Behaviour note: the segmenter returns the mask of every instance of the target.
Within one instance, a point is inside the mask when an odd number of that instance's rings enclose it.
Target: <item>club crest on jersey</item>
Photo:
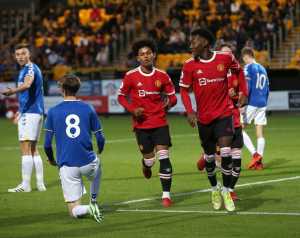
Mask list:
[[[155,82],[155,86],[158,88],[160,88],[162,84],[160,80],[156,80]]]
[[[224,65],[222,64],[218,64],[217,66],[217,70],[221,72],[224,71]]]

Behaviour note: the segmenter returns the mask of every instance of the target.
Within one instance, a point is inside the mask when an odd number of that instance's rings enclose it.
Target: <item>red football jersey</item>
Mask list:
[[[184,63],[179,85],[184,88],[192,87],[195,96],[197,107],[197,116],[199,121],[204,124],[208,124],[215,119],[232,115],[231,101],[228,94],[228,83],[227,74],[230,69],[234,73],[239,73],[242,69],[237,61],[231,53],[214,51],[211,59],[207,60],[191,58]],[[189,113],[192,108],[186,108]],[[184,105],[188,105],[185,102]]]
[[[154,67],[152,72],[146,75],[139,67],[127,72],[122,82],[119,92],[119,101],[129,112],[133,112],[135,108],[140,107],[144,108],[143,117],[138,119],[133,116],[133,127],[135,128],[148,129],[161,127],[167,125],[166,112],[164,105],[163,97],[166,96],[170,99],[173,99],[171,104],[173,107],[176,103],[175,89],[173,84],[170,78],[167,73]],[[124,101],[124,97],[126,97],[126,101]]]
[[[248,94],[247,83],[243,72],[242,70],[238,76],[235,74],[231,74],[231,72],[228,73],[228,87],[229,89],[232,88],[235,90],[236,96],[233,98],[231,98],[232,104],[233,115],[234,127],[237,128],[241,126],[240,119],[240,113],[239,108],[237,105],[238,95],[241,93],[246,96],[248,96]]]

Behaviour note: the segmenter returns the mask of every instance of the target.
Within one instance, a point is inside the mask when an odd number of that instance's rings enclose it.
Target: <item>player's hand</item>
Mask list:
[[[14,124],[18,124],[19,119],[20,115],[20,113],[18,112],[16,112],[13,118],[13,122]]]
[[[7,87],[7,89],[1,92],[4,96],[9,96],[13,94],[14,94],[14,92],[12,88]]]
[[[163,103],[164,102],[163,106],[166,111],[170,109],[169,101],[170,101],[168,97],[164,98],[164,99]]]
[[[50,160],[48,159],[49,164],[53,166],[57,166],[57,164],[55,160]]]
[[[196,126],[197,122],[197,117],[195,113],[196,112],[191,112],[193,113],[188,113],[187,116],[188,123],[192,126],[191,127],[195,128],[194,127]]]
[[[228,93],[231,98],[234,98],[232,97],[236,96],[236,92],[235,92],[234,88],[229,88]]]
[[[137,118],[138,118],[142,117],[144,110],[144,109],[145,108],[140,107],[136,108],[133,112],[133,115]]]
[[[240,93],[238,97],[238,105],[241,107],[247,104],[247,97],[241,93]]]

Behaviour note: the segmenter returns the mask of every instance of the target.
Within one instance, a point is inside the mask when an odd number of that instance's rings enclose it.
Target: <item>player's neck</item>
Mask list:
[[[149,66],[145,66],[141,65],[140,68],[142,72],[146,74],[150,74],[153,70],[153,65]]]
[[[70,101],[77,100],[76,96],[64,96],[64,100],[67,101],[65,100]]]
[[[198,57],[199,58],[204,60],[208,60],[212,58],[213,56],[213,52],[212,51],[208,49],[209,50],[205,50],[200,53]]]

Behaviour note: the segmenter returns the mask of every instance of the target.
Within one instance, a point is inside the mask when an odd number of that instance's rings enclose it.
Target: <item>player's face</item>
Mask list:
[[[18,64],[21,66],[25,65],[26,64],[30,61],[30,53],[28,49],[26,48],[20,48],[22,49],[17,49],[15,52],[15,56]]]
[[[205,38],[198,35],[194,35],[190,36],[190,47],[192,52],[195,58],[196,57],[200,56],[203,53],[204,49],[208,47],[209,46],[209,42]]]
[[[232,53],[232,52],[231,48],[227,46],[223,46],[220,50],[220,51],[225,52],[227,52]]]
[[[140,64],[145,67],[153,66],[153,62],[155,57],[155,53],[148,47],[144,47],[140,49],[139,48],[137,59]]]

